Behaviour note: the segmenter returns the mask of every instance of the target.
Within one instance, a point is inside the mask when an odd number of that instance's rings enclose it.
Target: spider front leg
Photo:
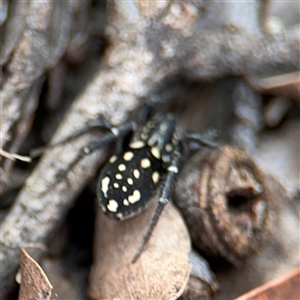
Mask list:
[[[151,236],[154,229],[163,210],[166,205],[169,201],[173,188],[174,181],[179,170],[180,163],[180,159],[182,154],[179,150],[175,150],[170,164],[167,169],[167,173],[159,199],[157,207],[153,216],[150,224],[141,244],[140,248],[132,259],[132,263],[136,262],[142,253]]]
[[[110,131],[106,133],[97,141],[92,143],[87,146],[83,147],[76,157],[74,161],[69,165],[68,169],[64,171],[64,175],[75,167],[80,160],[84,157],[91,154],[95,151],[102,148],[103,147],[111,144],[116,143],[117,152],[121,151],[122,143],[124,138],[133,128],[133,124],[128,122],[118,127],[105,128],[109,130]]]
[[[30,151],[30,156],[31,158],[35,158],[43,154],[46,150],[51,149],[57,146],[65,144],[90,131],[96,129],[104,131],[108,131],[112,130],[112,127],[110,123],[104,119],[100,119],[102,120],[95,120],[90,122],[83,127],[77,130],[65,138],[55,143],[43,147],[35,148]]]
[[[94,129],[106,130],[107,132],[102,135],[99,140],[92,143],[82,148],[81,149],[73,161],[68,165],[67,169],[62,170],[57,173],[56,179],[61,180],[65,178],[68,172],[72,170],[85,156],[89,155],[98,150],[104,147],[115,143],[116,145],[117,151],[121,151],[123,140],[133,129],[134,125],[130,121],[117,127],[112,127],[108,122],[104,122],[101,120],[91,122],[84,127],[76,131],[72,134],[64,139],[56,143],[46,147],[35,149],[33,151],[34,157],[39,155],[48,149],[67,143],[85,133]]]

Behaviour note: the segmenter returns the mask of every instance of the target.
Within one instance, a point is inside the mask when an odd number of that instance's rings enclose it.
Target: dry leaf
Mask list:
[[[187,230],[181,217],[176,209],[170,203],[166,206],[151,237],[149,242],[146,246],[144,251],[135,264],[131,263],[132,259],[141,245],[145,233],[149,225],[157,204],[154,200],[148,209],[139,215],[131,219],[120,222],[106,218],[99,209],[96,226],[98,232],[96,232],[95,251],[95,262],[91,272],[89,294],[94,299],[167,299],[165,300],[177,299],[182,293],[185,287],[189,277],[191,267],[188,260],[188,254],[190,250],[190,242]]]
[[[52,286],[43,270],[38,264],[27,252],[25,248],[21,248],[21,260],[20,264],[21,264],[20,274],[21,276],[20,281],[19,300],[37,300],[35,299],[44,300],[53,300],[57,298],[52,294]]]

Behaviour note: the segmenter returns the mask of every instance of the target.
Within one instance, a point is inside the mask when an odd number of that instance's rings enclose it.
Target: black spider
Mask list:
[[[204,136],[184,131],[177,124],[175,115],[171,113],[157,113],[139,126],[132,122],[128,122],[116,127],[111,126],[108,122],[97,121],[81,130],[77,131],[59,144],[75,137],[92,128],[97,127],[107,131],[99,140],[83,148],[69,169],[73,167],[81,158],[110,143],[115,143],[116,149],[114,155],[110,157],[101,170],[97,185],[97,196],[99,204],[106,215],[111,218],[122,220],[132,217],[142,211],[160,186],[161,190],[157,208],[145,235],[141,246],[132,260],[133,263],[137,261],[149,239],[163,209],[170,199],[174,181],[179,170],[182,158],[187,156],[193,151],[203,146],[215,147],[211,134]],[[33,156],[37,154],[38,150]]]

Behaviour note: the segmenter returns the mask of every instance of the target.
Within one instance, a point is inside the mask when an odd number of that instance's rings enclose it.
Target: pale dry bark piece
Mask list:
[[[52,290],[53,288],[46,275],[42,269],[38,264],[27,252],[25,248],[21,248],[21,267],[20,274],[21,276],[20,281],[19,300],[32,300],[36,299],[47,300],[51,300],[58,299],[53,295]]]
[[[98,213],[96,224],[95,258],[90,277],[90,282],[89,295],[94,299],[167,299],[165,300],[177,299],[182,293],[185,287],[189,277],[191,267],[188,258],[188,253],[190,250],[190,243],[188,233],[180,215],[172,205],[168,204],[162,214],[148,244],[136,263],[131,263],[133,257],[141,245],[143,237],[149,225],[157,204],[154,200],[148,209],[143,213],[131,219],[122,222],[109,219],[103,215],[102,211]]]

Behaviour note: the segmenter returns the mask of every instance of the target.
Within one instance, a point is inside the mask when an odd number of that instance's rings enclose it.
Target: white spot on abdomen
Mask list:
[[[129,144],[129,147],[132,149],[139,149],[144,147],[145,145],[146,144],[142,141],[138,140],[139,141],[135,141]]]
[[[137,179],[140,177],[140,173],[138,169],[134,169],[133,172],[134,177]]]
[[[157,171],[156,171],[152,173],[152,180],[155,185],[159,180],[160,176],[160,175]]]
[[[158,147],[152,147],[150,150],[151,153],[155,158],[160,159],[160,151]]]
[[[116,179],[121,180],[123,178],[121,174],[118,173],[115,175]]]
[[[105,197],[107,197],[107,193],[109,188],[110,178],[107,176],[103,178],[101,182],[101,189]]]
[[[126,170],[126,168],[125,164],[121,164],[118,166],[118,170],[121,171],[121,172]]]
[[[110,163],[114,163],[117,159],[117,156],[116,155],[112,155],[114,156],[110,157],[109,161]]]
[[[151,166],[151,163],[149,159],[147,158],[145,158],[141,160],[141,164],[140,164],[142,168],[145,168],[143,169],[148,168]]]
[[[123,158],[125,161],[129,161],[134,157],[134,153],[130,151],[124,153]]]
[[[134,190],[132,196],[131,194],[128,198],[128,201],[132,204],[133,204],[139,201],[141,197],[141,194],[139,190]]]
[[[112,212],[116,212],[118,208],[118,204],[117,201],[116,201],[112,199],[110,200],[109,200],[107,205],[107,209]]]

